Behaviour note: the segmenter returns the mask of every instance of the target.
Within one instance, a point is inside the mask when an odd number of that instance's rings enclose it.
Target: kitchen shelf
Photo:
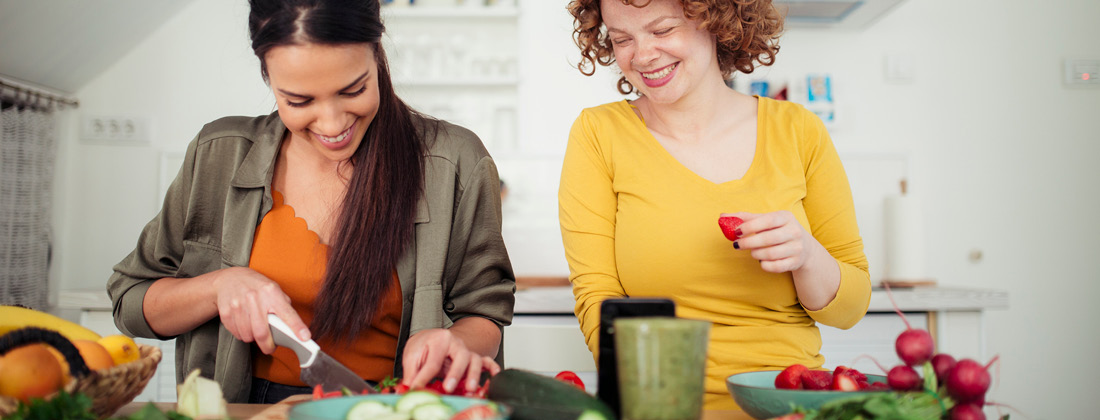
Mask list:
[[[395,7],[390,6],[382,8],[382,19],[389,18],[497,18],[513,19],[519,17],[519,8],[512,6],[459,7],[433,7],[429,6],[419,7],[414,6],[406,7]]]
[[[435,80],[429,79],[403,79],[394,81],[395,85],[407,87],[514,87],[518,82],[517,77],[506,77],[508,78],[478,79],[439,79]]]

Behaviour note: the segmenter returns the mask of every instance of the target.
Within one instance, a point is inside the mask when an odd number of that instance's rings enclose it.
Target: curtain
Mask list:
[[[48,273],[51,248],[51,204],[54,164],[56,153],[56,120],[52,111],[20,106],[10,106],[0,112],[0,304],[14,304],[45,311],[49,309]]]

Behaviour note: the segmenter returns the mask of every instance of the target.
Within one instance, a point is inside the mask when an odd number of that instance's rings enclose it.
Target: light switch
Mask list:
[[[1066,59],[1065,65],[1064,83],[1069,86],[1100,86],[1100,59]]]
[[[895,54],[890,54],[885,57],[884,64],[884,74],[886,82],[897,83],[910,83],[914,81],[915,77],[915,73],[913,60],[909,55]]]

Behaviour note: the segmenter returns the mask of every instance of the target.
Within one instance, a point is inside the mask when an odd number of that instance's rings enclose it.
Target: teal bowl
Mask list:
[[[781,371],[760,371],[736,374],[729,376],[726,380],[727,388],[737,404],[748,414],[755,419],[768,419],[791,413],[796,405],[806,409],[817,409],[829,401],[884,391],[840,391],[818,390],[791,390],[775,388],[774,383],[776,377]],[[880,375],[866,375],[869,383],[886,382],[885,377]]]
[[[328,398],[296,404],[289,411],[287,420],[344,420],[348,411],[359,402],[369,400],[376,400],[392,406],[403,395],[391,394],[372,394],[368,395],[360,395]],[[508,420],[511,412],[511,408],[502,404],[483,399],[468,398],[455,396],[441,396],[444,403],[448,405],[457,412],[475,405],[494,404],[503,412],[500,416],[487,420]]]

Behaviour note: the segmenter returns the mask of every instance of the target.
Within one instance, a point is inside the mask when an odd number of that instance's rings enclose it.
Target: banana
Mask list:
[[[0,336],[10,331],[29,326],[33,326],[56,331],[70,340],[87,340],[96,341],[102,337],[90,329],[48,313],[16,306],[0,305]]]

